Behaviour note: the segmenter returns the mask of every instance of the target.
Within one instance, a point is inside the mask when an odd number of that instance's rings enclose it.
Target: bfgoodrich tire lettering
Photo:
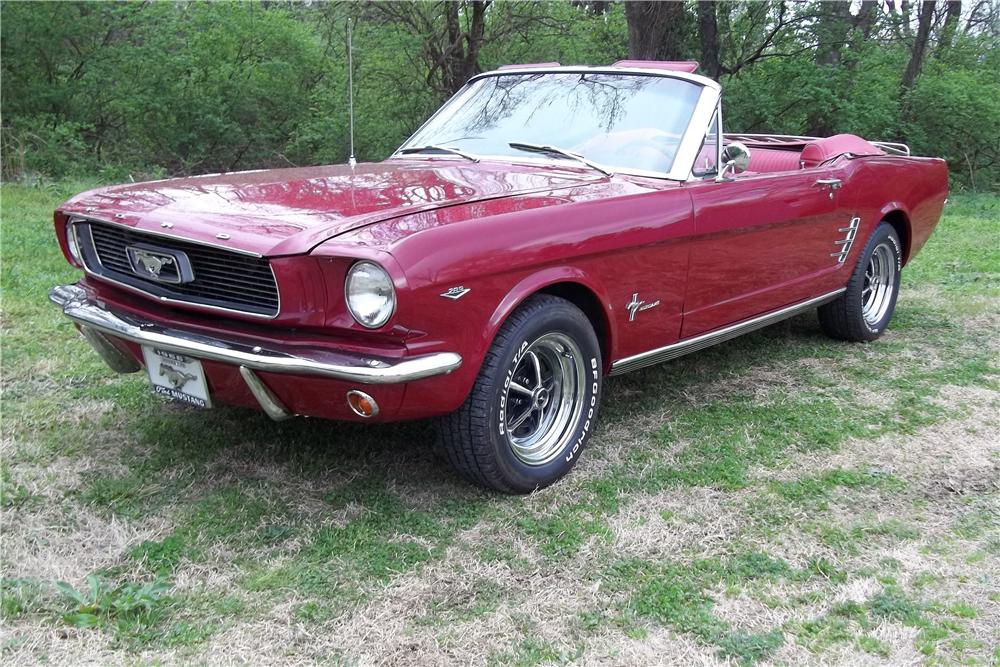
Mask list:
[[[599,407],[602,382],[602,362],[598,340],[586,316],[569,301],[550,295],[535,295],[519,307],[505,322],[486,356],[471,394],[459,410],[441,420],[440,435],[443,451],[454,467],[473,483],[508,493],[526,493],[549,485],[567,473],[578,460],[593,429]]]
[[[884,333],[892,316],[898,294],[901,268],[901,246],[897,233],[890,224],[882,221],[871,235],[862,252],[847,284],[846,290],[839,298],[818,308],[819,321],[826,334],[838,339],[859,342],[873,341]]]

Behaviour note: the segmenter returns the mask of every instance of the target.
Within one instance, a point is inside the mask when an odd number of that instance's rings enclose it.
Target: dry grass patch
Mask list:
[[[781,646],[766,664],[777,665],[800,665],[870,667],[889,665],[900,667],[920,665],[926,661],[926,657],[916,647],[919,632],[914,628],[891,622],[883,622],[868,630],[866,636],[869,641],[874,640],[877,650],[866,650],[856,642],[844,642],[831,645],[818,652],[801,643],[795,642],[787,642]]]
[[[505,525],[480,525],[460,533],[442,558],[416,570],[396,576],[384,584],[372,582],[363,590],[367,601],[319,624],[308,624],[298,620],[308,600],[299,598],[283,602],[264,618],[228,629],[214,637],[201,657],[211,663],[231,657],[228,647],[239,643],[238,655],[249,658],[267,652],[268,646],[285,645],[290,660],[339,658],[349,663],[369,665],[430,665],[447,664],[484,665],[527,639],[571,653],[576,647],[566,634],[575,625],[578,614],[601,606],[602,598],[596,584],[584,585],[573,567],[551,569],[526,542],[509,545],[513,558],[500,560],[479,558],[483,541],[496,534],[510,534]]]
[[[873,469],[895,475],[919,486],[948,488],[950,478],[958,480],[967,477],[998,480],[1000,475],[994,475],[1000,460],[1000,392],[984,387],[948,386],[941,388],[939,395],[932,400],[946,409],[952,418],[921,429],[917,435],[892,433],[878,438],[856,438],[843,443],[835,453],[796,453],[778,468],[757,466],[752,473],[754,479],[787,481],[836,469]]]
[[[996,291],[956,275],[939,253],[937,270],[907,269],[894,327],[876,344],[852,346],[825,340],[812,313],[683,359],[606,382],[602,417],[581,465],[558,485],[523,498],[498,497],[468,487],[431,455],[429,424],[367,428],[299,420],[277,425],[239,408],[198,412],[150,398],[142,378],[114,378],[78,340],[52,352],[21,331],[47,330],[53,340],[70,341],[72,330],[28,291],[6,293],[26,315],[12,322],[0,314],[0,330],[16,361],[4,375],[3,483],[20,490],[3,506],[3,575],[46,587],[48,597],[3,619],[4,661],[14,664],[286,664],[430,665],[449,664],[721,665],[741,661],[769,664],[902,664],[990,660],[1000,622],[1000,501],[1000,393],[994,368],[1000,351]],[[115,587],[164,577],[171,587],[161,614],[133,633],[110,619],[90,631],[70,627],[50,582],[63,578],[78,586],[93,572]],[[982,234],[972,231],[965,252],[977,256]]]
[[[682,562],[719,553],[739,537],[751,524],[739,501],[747,495],[742,492],[724,492],[705,487],[674,489],[653,494],[641,494],[634,497],[609,521],[613,541],[610,550],[622,557],[649,558],[668,558]]]
[[[158,539],[169,531],[169,522],[155,516],[137,524],[114,516],[103,516],[87,506],[73,503],[42,504],[37,511],[12,513],[4,511],[3,524],[8,527],[17,526],[16,530],[5,530],[3,545],[3,578],[29,578],[44,581],[66,581],[74,585],[82,583],[86,575],[120,562],[132,547],[144,541]]]
[[[41,624],[34,620],[0,624],[0,641],[4,647],[3,658],[9,665],[30,665],[41,664],[64,665],[121,665],[134,663],[137,657],[124,655],[115,649],[114,642],[110,636],[88,630],[77,630]]]
[[[663,628],[655,627],[649,629],[644,636],[638,638],[626,636],[620,633],[602,633],[588,640],[587,652],[575,664],[588,667],[608,666],[619,667],[718,667],[735,665],[734,661],[722,659],[702,644],[689,637]]]

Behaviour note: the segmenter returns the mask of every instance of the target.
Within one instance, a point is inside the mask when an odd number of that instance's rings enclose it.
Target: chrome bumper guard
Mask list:
[[[399,361],[335,352],[302,346],[284,346],[280,349],[268,349],[249,343],[222,339],[172,328],[146,321],[132,314],[114,311],[90,298],[84,289],[74,284],[54,287],[49,294],[50,300],[62,308],[64,314],[80,326],[84,336],[112,369],[118,372],[135,372],[140,367],[109,341],[107,336],[203,359],[232,364],[239,367],[248,386],[268,414],[276,419],[291,415],[252,371],[258,371],[302,375],[315,375],[364,384],[397,384],[449,373],[460,367],[463,359],[457,353],[444,352],[425,355]]]

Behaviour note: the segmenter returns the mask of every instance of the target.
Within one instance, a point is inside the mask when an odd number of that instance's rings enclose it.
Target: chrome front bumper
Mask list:
[[[232,364],[250,370],[301,375],[315,375],[364,384],[386,384],[403,383],[449,373],[461,366],[462,358],[457,353],[443,352],[415,357],[400,361],[293,345],[271,346],[267,349],[251,343],[206,336],[149,322],[129,313],[118,312],[91,299],[83,289],[75,284],[54,287],[49,294],[50,300],[62,308],[64,314],[79,325],[85,337],[112,368],[119,372],[137,371],[139,366],[103,337],[109,336],[198,358]]]

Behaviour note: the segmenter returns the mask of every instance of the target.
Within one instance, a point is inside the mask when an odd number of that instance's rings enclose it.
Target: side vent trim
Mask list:
[[[843,264],[847,257],[850,251],[857,234],[861,219],[856,216],[851,219],[848,227],[839,228],[838,232],[846,234],[845,238],[839,239],[834,241],[835,245],[842,246],[840,250],[829,255],[837,258],[838,264]]]

